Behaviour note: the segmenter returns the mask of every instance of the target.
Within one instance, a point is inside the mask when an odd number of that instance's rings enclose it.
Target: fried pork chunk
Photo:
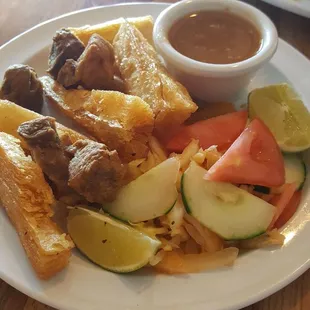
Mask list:
[[[88,200],[91,202],[102,203],[114,200],[117,192],[123,184],[123,181],[126,171],[116,151],[109,151],[107,147],[103,144],[92,141],[79,140],[75,143],[71,149],[74,156],[69,165],[69,185]]]
[[[81,84],[86,89],[105,89],[105,86],[113,80],[114,74],[114,61],[115,63],[113,48],[111,44],[95,33],[90,39],[84,51],[77,61],[72,60],[67,60],[65,64],[60,71],[57,79],[63,86],[68,87],[76,84],[77,83]],[[72,76],[71,80],[67,77]]]
[[[70,159],[65,154],[62,148],[59,137],[56,131],[55,124],[55,119],[48,117],[41,118],[21,124],[18,130],[19,135],[25,140],[30,148],[32,156],[36,162],[40,165],[45,174],[53,181],[56,183],[60,183],[60,188],[66,185],[68,178],[68,168]]]
[[[85,47],[83,43],[73,34],[69,30],[65,29],[60,29],[62,30],[57,31],[53,39],[53,44],[50,52],[49,59],[48,63],[49,67],[47,72],[56,80],[59,72],[65,63],[67,59],[77,60],[83,52]]]
[[[72,196],[76,198],[73,200],[80,200],[78,196],[68,185],[69,174],[68,170],[70,159],[66,154],[60,141],[55,125],[55,119],[48,117],[38,118],[24,123],[19,126],[18,131],[19,134],[27,144],[30,150],[32,156],[35,161],[41,168],[45,174],[53,183],[56,190],[57,198]]]
[[[90,39],[84,51],[78,59],[77,61],[68,58],[60,70],[57,77],[57,81],[66,88],[75,87],[80,85],[85,89],[104,89],[124,91],[124,86],[120,78],[116,77],[115,62],[113,47],[110,43],[97,34],[93,34]]]
[[[78,140],[75,144],[66,146],[61,143],[55,127],[55,120],[50,117],[46,117],[22,123],[18,129],[19,134],[27,144],[33,158],[45,174],[52,182],[56,188],[57,197],[66,203],[74,204],[83,202],[83,197],[88,201],[94,203],[102,203],[113,200],[117,192],[122,185],[125,173],[125,168],[120,159],[116,151],[111,151],[103,144],[85,139],[86,140]]]
[[[26,65],[20,64],[14,64],[16,65],[9,66],[4,75],[4,78],[0,90],[0,98],[3,99],[9,100],[21,106],[33,111],[40,112],[42,108],[43,104],[43,90],[42,85],[35,71],[32,67]]]
[[[155,129],[160,133],[165,133],[169,130],[183,123],[191,114],[197,110],[197,107],[190,97],[186,89],[179,83],[172,78],[160,61],[157,54],[154,49],[143,36],[139,30],[129,23],[126,22],[121,25],[120,29],[113,42],[114,51],[117,65],[118,65],[128,93],[142,98],[151,108],[155,117]]]

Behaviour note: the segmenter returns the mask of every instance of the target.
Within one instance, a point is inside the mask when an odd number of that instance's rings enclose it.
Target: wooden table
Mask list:
[[[4,0],[0,0],[0,6],[1,10],[0,17],[0,45],[29,28],[37,24],[49,19],[65,13],[89,7],[126,2],[132,2],[128,0],[25,0],[16,0],[12,1]],[[294,46],[310,59],[310,20],[287,12],[264,3],[259,0],[247,0],[247,2],[256,6],[269,15],[276,25],[280,36]],[[294,282],[279,292],[264,300],[243,310],[310,310],[310,270]],[[51,310],[53,309],[29,298],[4,282],[0,280],[0,310]],[[156,2],[176,2],[176,0],[156,0]]]

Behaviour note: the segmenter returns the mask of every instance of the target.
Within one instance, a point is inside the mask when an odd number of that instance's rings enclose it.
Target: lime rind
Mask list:
[[[248,101],[249,117],[252,119],[258,117],[267,125],[275,137],[281,149],[285,152],[300,152],[310,147],[310,114],[307,108],[303,103],[301,99],[289,84],[277,84],[253,90],[249,95]]]

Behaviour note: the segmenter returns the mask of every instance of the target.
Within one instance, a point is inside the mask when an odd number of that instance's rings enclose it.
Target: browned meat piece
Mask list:
[[[60,70],[65,63],[67,59],[77,60],[83,52],[85,47],[83,43],[74,35],[70,31],[66,29],[58,30],[53,38],[53,44],[50,52],[48,64],[49,68],[47,72],[56,79]]]
[[[76,61],[72,59],[68,59],[60,70],[57,77],[57,81],[61,84],[66,88],[74,87],[74,86],[78,85],[79,81],[77,76],[76,73],[76,65],[77,65]]]
[[[86,89],[101,89],[124,90],[124,85],[121,79],[114,76],[116,71],[114,53],[112,45],[97,34],[93,34],[90,39],[84,51],[77,61],[68,58],[59,71],[57,78],[58,82],[67,88],[79,85],[83,86]]]
[[[57,132],[55,126],[55,119],[48,117],[36,119],[24,123],[19,126],[18,131],[19,135],[23,138],[28,145],[33,158],[41,168],[45,175],[52,181],[56,188],[58,199],[59,197],[74,196],[77,200],[81,200],[78,196],[68,185],[69,174],[68,170],[70,159],[65,153],[62,146]]]
[[[117,192],[123,184],[123,180],[125,175],[125,167],[121,162],[119,157],[117,151],[109,151],[107,147],[103,144],[91,141],[80,140],[75,143],[71,151],[75,152],[75,154],[69,165],[69,185],[90,202],[103,203],[108,201],[112,201],[115,197]]]
[[[84,200],[80,195],[84,196],[89,202],[102,203],[108,201],[113,200],[118,190],[122,186],[125,173],[125,168],[119,158],[117,151],[109,151],[107,147],[103,144],[87,140],[79,140],[74,144],[67,143],[64,147],[61,143],[55,127],[55,120],[50,117],[45,117],[26,122],[19,126],[18,131],[19,135],[25,140],[31,152],[33,158],[41,168],[46,176],[52,181],[56,188],[58,198],[65,202],[74,204],[83,202]]]
[[[41,83],[34,69],[26,65],[17,64],[9,67],[5,73],[3,82],[1,87],[0,94],[0,98],[8,100],[33,111],[40,112],[42,108],[43,102],[43,88]]]
[[[113,82],[114,76],[114,65],[115,61],[113,48],[111,44],[100,36],[96,34],[93,34],[90,39],[83,53],[80,57],[78,61],[77,72],[76,72],[82,86],[87,89],[106,89],[107,86]]]

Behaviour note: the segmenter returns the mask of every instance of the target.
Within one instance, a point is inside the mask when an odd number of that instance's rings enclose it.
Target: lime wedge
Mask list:
[[[67,224],[69,233],[78,249],[88,257],[92,261],[105,269],[115,272],[122,273],[126,273],[134,271],[146,265],[149,261],[156,253],[160,245],[160,241],[151,237],[146,234],[107,216],[82,207],[75,207],[70,210]]]
[[[253,90],[249,95],[248,102],[249,115],[250,119],[258,117],[267,125],[273,134],[282,150],[286,152],[297,152],[302,151],[310,147],[310,113],[296,92],[288,84],[277,84]]]

